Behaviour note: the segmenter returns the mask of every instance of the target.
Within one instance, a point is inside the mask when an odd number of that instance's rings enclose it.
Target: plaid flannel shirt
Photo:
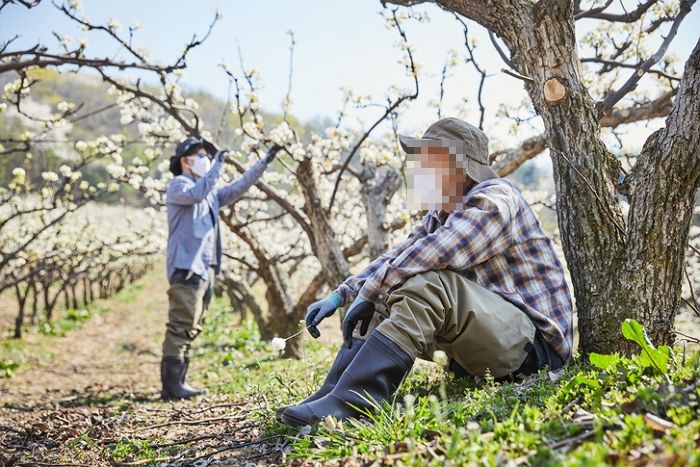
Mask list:
[[[507,179],[499,178],[477,184],[466,194],[463,210],[451,212],[429,211],[405,241],[370,263],[363,271],[349,278],[336,289],[345,304],[351,302],[358,294],[366,300],[378,304],[383,303],[391,290],[411,276],[427,271],[447,269],[458,272],[468,279],[496,293],[528,314],[533,323],[564,360],[571,356],[573,333],[573,304],[562,265],[555,253],[552,242],[543,229],[537,217],[519,191]]]

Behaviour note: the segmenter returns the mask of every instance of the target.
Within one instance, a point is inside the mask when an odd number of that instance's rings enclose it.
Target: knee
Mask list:
[[[441,296],[444,292],[444,288],[438,272],[431,270],[411,276],[389,293],[387,303],[394,302],[405,297],[409,297],[417,300],[432,301],[436,295]]]

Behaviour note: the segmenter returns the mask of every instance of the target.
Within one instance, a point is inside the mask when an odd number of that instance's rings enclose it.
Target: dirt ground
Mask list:
[[[173,446],[174,455],[160,459],[160,463],[176,465],[189,448],[201,458],[188,459],[188,464],[213,465],[264,465],[276,462],[285,444],[283,436],[262,441],[259,426],[246,417],[251,409],[243,402],[236,403],[213,396],[172,403],[159,402],[159,375],[160,345],[167,302],[164,278],[156,271],[139,280],[133,297],[127,302],[102,301],[110,306],[110,311],[95,316],[65,337],[52,337],[50,359],[33,358],[8,379],[0,379],[0,465],[111,465],[111,451],[124,449],[143,440],[140,450]],[[30,335],[24,337],[29,348],[44,336]]]

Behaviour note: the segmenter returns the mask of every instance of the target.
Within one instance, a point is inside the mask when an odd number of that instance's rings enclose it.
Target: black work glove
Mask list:
[[[349,309],[344,318],[342,325],[343,336],[345,345],[348,349],[352,347],[352,334],[357,324],[361,321],[360,335],[364,336],[367,333],[370,322],[375,312],[375,308],[374,304],[363,299],[358,296]]]
[[[332,315],[341,304],[342,303],[342,299],[338,293],[334,292],[325,298],[314,303],[309,306],[305,317],[305,322],[308,330],[312,337],[317,338],[321,335],[317,328],[318,324],[324,319]]]
[[[275,143],[273,146],[269,148],[265,155],[263,160],[268,164],[272,162],[276,156],[276,155],[283,147]]]
[[[217,162],[223,163],[225,159],[225,155],[229,152],[229,148],[224,148],[218,151],[217,151],[215,155],[214,156],[214,160]]]

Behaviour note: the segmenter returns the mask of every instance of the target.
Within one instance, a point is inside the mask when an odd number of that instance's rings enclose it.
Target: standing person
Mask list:
[[[218,211],[222,207],[232,203],[241,198],[250,187],[255,184],[281,148],[277,145],[272,146],[264,157],[245,172],[241,178],[223,187],[215,187],[227,150],[216,151],[210,142],[190,137],[178,144],[174,155],[170,160],[170,170],[175,176],[168,187],[166,197],[169,230],[167,254],[167,275],[170,286],[168,290],[169,310],[162,350],[161,373],[162,390],[160,395],[164,399],[176,399],[194,397],[206,391],[190,387],[185,381],[189,365],[191,343],[199,333],[213,292],[215,275],[221,271],[222,250]]]
[[[379,403],[388,399],[411,369],[416,357],[431,359],[435,350],[442,350],[450,359],[450,369],[456,373],[483,376],[488,372],[498,379],[530,374],[546,367],[556,371],[569,360],[572,350],[572,301],[561,264],[556,255],[552,242],[519,190],[488,167],[488,137],[479,129],[457,118],[444,118],[432,124],[420,139],[401,137],[400,142],[415,167],[410,188],[418,193],[422,209],[430,210],[407,239],[369,264],[363,271],[347,279],[327,297],[307,308],[306,325],[312,336],[318,337],[318,324],[345,304],[352,303],[343,320],[344,345],[340,350],[322,387],[303,402],[280,410],[278,416],[289,425],[307,425],[330,416],[340,419],[358,415],[358,409],[371,409],[370,398]]]

